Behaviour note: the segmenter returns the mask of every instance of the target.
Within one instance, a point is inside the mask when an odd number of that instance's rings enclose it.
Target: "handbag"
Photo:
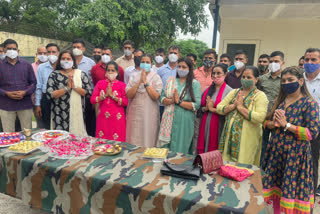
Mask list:
[[[164,161],[163,166],[161,169],[161,173],[164,175],[187,179],[198,180],[200,177],[202,173],[201,174],[201,169],[200,167],[195,165],[191,166],[182,165],[167,163],[169,162],[165,162]]]
[[[221,152],[218,150],[214,150],[216,151],[205,152],[207,153],[198,154],[195,159],[193,165],[198,165],[202,167],[203,173],[207,174],[213,171],[220,169],[221,166],[223,166],[223,161]]]

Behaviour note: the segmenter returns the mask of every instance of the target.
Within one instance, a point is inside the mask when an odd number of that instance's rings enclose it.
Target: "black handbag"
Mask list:
[[[161,172],[164,176],[165,175],[182,178],[187,179],[198,180],[200,177],[202,173],[202,171],[200,167],[196,165],[190,166],[174,164],[171,164],[167,162],[165,162],[164,161],[162,169],[161,167]]]

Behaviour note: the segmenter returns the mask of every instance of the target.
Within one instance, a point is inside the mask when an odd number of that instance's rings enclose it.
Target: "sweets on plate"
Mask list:
[[[166,158],[168,153],[168,149],[166,148],[147,148],[143,154],[142,157],[145,158]]]
[[[5,147],[9,146],[13,144],[15,144],[25,139],[25,136],[19,132],[14,132],[10,133],[0,133],[0,147]]]
[[[114,145],[106,144],[104,145],[100,145],[93,148],[94,153],[100,155],[113,155],[117,154],[121,152],[122,148],[120,145]]]
[[[43,142],[48,140],[53,139],[60,137],[67,136],[68,132],[61,130],[47,130],[49,131],[44,131],[36,133],[32,135],[32,139],[36,141],[41,141]]]
[[[23,153],[27,153],[36,149],[37,148],[38,148],[43,145],[43,143],[34,141],[24,141],[22,142],[17,144],[9,147],[8,150],[8,151],[15,152]]]

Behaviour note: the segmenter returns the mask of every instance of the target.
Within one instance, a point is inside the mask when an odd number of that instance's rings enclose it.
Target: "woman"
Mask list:
[[[165,89],[162,93],[160,99],[165,108],[161,123],[160,135],[157,146],[162,147],[169,148],[170,151],[192,154],[193,142],[192,144],[194,129],[195,111],[200,107],[201,97],[201,87],[199,82],[194,79],[193,70],[193,62],[188,58],[186,57],[178,60],[177,76],[168,78]]]
[[[319,114],[318,106],[308,91],[306,86],[301,68],[293,66],[283,70],[281,74],[281,88],[277,99],[265,123],[265,127],[272,130],[270,139],[267,146],[262,169],[266,172],[266,176],[263,181],[265,201],[269,202],[273,200],[274,214],[282,212],[287,213],[310,213],[313,207],[314,201],[313,172],[313,164],[311,154],[310,140],[315,139],[319,131],[318,122],[319,124]]]
[[[266,117],[268,104],[268,100],[265,94],[256,88],[256,84],[258,83],[259,72],[257,68],[253,66],[247,66],[243,74],[241,81],[242,87],[239,89],[233,89],[217,107],[217,112],[222,115],[226,115],[226,119],[222,134],[219,143],[219,149],[222,153],[225,160],[229,160],[241,163],[259,165],[262,137],[262,124]]]
[[[146,54],[141,57],[141,62],[140,66],[143,72],[137,72],[132,75],[129,80],[126,90],[127,96],[130,100],[127,110],[127,142],[138,146],[149,147],[154,147],[158,136],[160,120],[160,116],[159,109],[158,100],[163,87],[162,81],[159,75],[155,72],[151,71],[152,61],[152,57],[150,54]]]
[[[86,131],[84,123],[84,97],[90,97],[92,90],[90,86],[88,78],[86,74],[82,71],[77,68],[76,61],[74,56],[71,52],[66,50],[60,53],[56,70],[52,72],[49,76],[47,84],[47,95],[48,99],[51,99],[51,129],[58,130],[63,130],[68,131],[73,134],[80,135],[86,135]]]
[[[198,141],[197,149],[199,154],[210,151],[217,150],[218,148],[219,140],[224,126],[225,118],[217,114],[216,109],[217,105],[225,98],[225,96],[233,89],[224,82],[227,72],[227,66],[224,64],[218,64],[213,67],[213,70],[211,76],[213,81],[212,85],[204,91],[201,102],[201,107],[200,112],[204,113],[201,119]]]
[[[92,95],[90,100],[92,104],[99,104],[99,109],[97,115],[96,137],[105,139],[125,142],[126,138],[126,123],[124,107],[129,103],[125,92],[126,84],[118,80],[119,76],[119,68],[117,64],[113,61],[106,64],[106,79],[98,81],[95,87]]]

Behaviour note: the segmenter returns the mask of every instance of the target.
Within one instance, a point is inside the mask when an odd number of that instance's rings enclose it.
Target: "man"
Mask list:
[[[268,73],[269,72],[268,67],[270,63],[270,58],[267,54],[263,54],[259,56],[258,60],[257,67],[259,71],[260,75],[261,76]]]
[[[268,113],[270,112],[273,105],[279,93],[281,84],[281,73],[285,63],[284,60],[284,54],[280,51],[275,51],[270,54],[270,57],[269,72],[259,78],[259,83],[258,88],[265,93],[269,101],[268,109]],[[268,129],[264,129],[263,132],[263,136],[262,147],[261,152],[260,165],[262,165],[264,159],[264,155],[267,143],[268,143],[269,137],[271,131]]]
[[[101,61],[93,67],[91,72],[93,83],[95,86],[99,80],[104,80],[105,78],[106,68],[106,64],[114,58],[112,55],[112,49],[108,47],[104,47],[102,51]],[[124,80],[124,71],[122,67],[121,66],[117,66],[119,67],[119,80],[123,82]]]
[[[237,50],[234,57],[234,63],[235,69],[229,72],[228,73],[225,79],[225,82],[232,88],[237,89],[235,88],[239,88],[242,86],[241,83],[241,79],[247,63],[248,61],[247,55],[245,51],[241,50]]]
[[[232,63],[231,60],[231,56],[229,54],[225,53],[220,56],[220,60],[219,63],[225,64],[229,67],[230,67]]]
[[[152,66],[152,70],[156,72],[158,72],[159,69],[164,65],[164,61],[166,57],[165,54],[165,50],[162,48],[158,48],[155,53],[155,60],[156,64]]]
[[[99,46],[95,46],[93,50],[93,51],[92,55],[95,62],[97,64],[101,62],[102,50],[103,49]]]
[[[189,53],[188,55],[187,53],[187,57],[193,62],[194,68],[195,69],[197,68],[195,67],[197,63],[197,55],[193,53]]]
[[[140,72],[141,70],[140,66],[141,56],[145,53],[140,49],[136,49],[134,53],[134,64],[136,65],[132,66],[131,66],[126,69],[125,68],[124,77],[124,81],[127,85],[129,81],[131,76],[132,76],[132,74],[136,72]]]
[[[304,67],[304,62],[305,64],[304,60],[304,56],[302,56],[299,60],[298,66],[303,69]]]
[[[46,95],[48,78],[52,71],[56,70],[56,66],[58,62],[58,58],[60,49],[58,45],[53,43],[49,43],[46,47],[46,50],[48,58],[48,62],[39,65],[36,78],[37,78],[37,82],[35,96],[35,114],[37,121],[37,128],[44,128],[49,130],[50,128],[50,124],[51,116],[50,118],[51,110],[50,100],[48,100]]]
[[[21,59],[18,57],[19,51],[17,42],[11,39],[7,39],[4,43],[4,50],[6,54],[6,58],[0,62],[0,116],[2,121],[2,125],[4,132],[15,132],[15,122],[17,115],[20,121],[21,127],[29,129],[33,128],[32,127],[32,105],[31,96],[34,92],[36,87],[36,80],[34,72],[31,64],[26,61]]]
[[[170,76],[176,76],[178,61],[181,55],[180,54],[180,47],[176,45],[173,45],[169,47],[168,54],[169,62],[163,66],[158,70],[158,74],[161,78],[163,83],[163,88],[165,88],[167,80]],[[161,120],[164,109],[164,107],[160,102],[160,120]]]
[[[92,81],[91,70],[95,63],[93,60],[83,55],[86,49],[84,40],[80,39],[75,39],[73,42],[72,46],[78,68],[86,73],[89,79],[90,84],[92,88],[94,87]],[[96,118],[94,109],[90,101],[90,98],[85,97],[85,122],[87,134],[94,137],[95,135]]]
[[[37,70],[39,65],[48,61],[47,52],[47,51],[45,47],[41,46],[42,47],[37,48],[37,54],[36,52],[37,61],[33,63],[32,64],[33,69],[36,76]]]
[[[217,56],[216,52],[212,49],[209,49],[205,51],[203,59],[203,66],[195,70],[194,71],[194,78],[200,82],[201,88],[201,92],[202,92],[208,87],[211,85],[213,80],[212,80],[211,76],[212,70],[216,62]]]
[[[0,60],[3,60],[5,57],[4,48],[3,44],[0,44]]]
[[[135,49],[134,48],[134,42],[130,41],[132,40],[127,40],[123,43],[123,47],[124,55],[118,58],[115,62],[119,65],[125,70],[129,67],[135,65],[134,61],[134,57],[133,54]]]
[[[320,107],[320,49],[316,48],[310,48],[306,50],[304,57],[304,70],[305,68],[304,76],[306,84],[307,87],[310,93],[313,97]],[[316,195],[320,195],[320,188],[318,185],[318,171],[319,163],[320,137],[320,133],[315,139],[311,140],[310,144],[311,144],[312,159],[313,163],[313,171],[314,187]]]

